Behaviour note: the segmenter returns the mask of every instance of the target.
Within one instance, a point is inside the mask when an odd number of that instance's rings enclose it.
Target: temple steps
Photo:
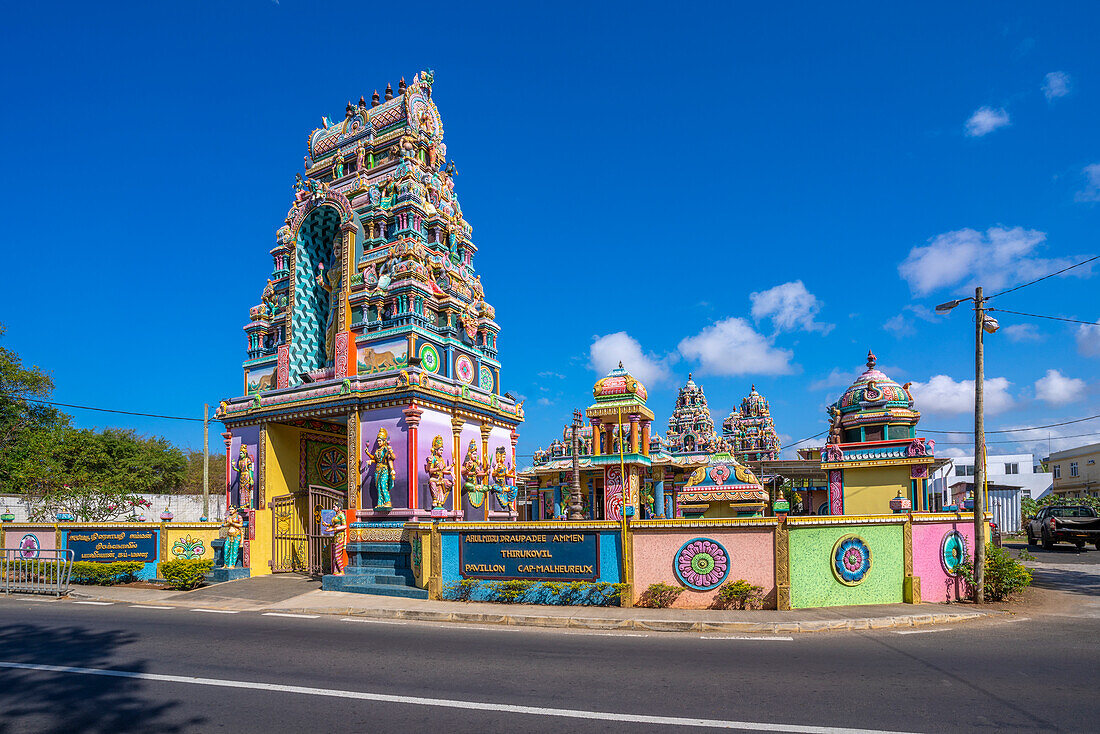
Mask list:
[[[407,598],[428,599],[428,591],[415,586],[415,575],[410,565],[411,544],[405,542],[356,542],[347,544],[348,566],[343,576],[327,575],[322,578],[322,590],[340,591]]]

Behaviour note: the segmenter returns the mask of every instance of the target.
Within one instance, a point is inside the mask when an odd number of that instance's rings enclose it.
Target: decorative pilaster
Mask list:
[[[639,418],[641,417],[635,414],[629,416],[630,426],[630,449],[629,453],[636,454],[640,453],[639,448]]]
[[[482,442],[481,440],[482,467],[486,477],[486,485],[490,484],[489,476],[491,471],[491,465],[488,444],[488,440],[492,427],[485,424],[479,425]],[[486,489],[485,499],[482,505],[482,517],[479,519],[487,519],[490,505],[490,492]]]
[[[642,439],[641,453],[646,456],[649,456],[650,452],[651,430],[651,421],[646,420],[642,424],[642,428],[641,441]]]
[[[914,569],[912,519],[912,514],[908,513],[903,528],[903,562],[904,566],[903,599],[904,603],[917,604],[921,603],[921,579],[913,575]]]
[[[266,504],[266,483],[267,451],[266,428],[260,428],[257,450],[256,469],[258,496],[256,506],[258,508],[263,508]]]
[[[416,510],[419,506],[418,473],[417,461],[418,443],[418,427],[423,411],[417,407],[413,402],[409,407],[403,410],[407,425],[408,489],[408,509]]]
[[[776,591],[776,602],[778,610],[791,610],[790,595],[789,531],[786,518],[780,518],[775,530],[775,569]]]
[[[457,416],[451,419],[453,439],[452,468],[454,475],[454,488],[452,494],[452,511],[457,513],[462,511],[461,499],[463,483],[461,473],[462,458],[461,455],[461,434],[465,421]]]
[[[357,409],[347,416],[347,459],[346,463],[347,477],[347,497],[346,506],[349,511],[349,516],[354,517],[354,511],[359,504],[360,472],[359,468],[360,452],[360,417]]]
[[[593,441],[592,450],[594,456],[598,456],[602,455],[603,445],[601,423],[599,419],[592,418],[591,421]]]

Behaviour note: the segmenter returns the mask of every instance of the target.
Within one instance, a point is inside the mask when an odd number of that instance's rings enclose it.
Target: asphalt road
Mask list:
[[[373,622],[263,615],[258,613],[215,614],[189,610],[0,598],[0,732],[279,732],[288,731],[607,732],[716,730],[724,727],[764,731],[885,730],[915,732],[970,731],[1096,731],[1100,715],[1096,693],[1100,614],[1038,617],[937,628],[750,639],[667,634],[631,635]],[[649,716],[707,719],[710,723],[644,718]]]

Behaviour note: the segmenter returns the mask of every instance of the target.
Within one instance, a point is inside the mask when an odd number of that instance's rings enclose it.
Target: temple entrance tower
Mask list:
[[[311,486],[344,493],[349,520],[380,522],[432,517],[448,519],[515,518],[515,448],[524,407],[503,391],[497,347],[499,328],[474,263],[477,248],[455,191],[456,165],[447,162],[441,117],[432,97],[433,73],[421,72],[394,94],[347,104],[344,119],[315,130],[309,136],[304,174],[296,174],[291,206],[271,250],[273,269],[245,328],[248,343],[243,396],[222,402],[216,416],[225,423],[229,456],[248,455],[254,480],[243,483],[233,460],[227,475],[227,503],[265,510],[274,497],[307,495]]]

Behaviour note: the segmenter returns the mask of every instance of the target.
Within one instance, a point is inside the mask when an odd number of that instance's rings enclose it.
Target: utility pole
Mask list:
[[[975,313],[975,373],[974,456],[975,454],[973,519],[974,525],[974,603],[984,603],[985,527],[984,516],[986,467],[985,462],[984,409],[984,350],[985,304],[982,286],[977,286],[975,293],[974,303]]]
[[[209,404],[204,404],[203,449],[203,517],[209,519],[209,453],[208,440],[209,418]]]
[[[582,415],[580,409],[575,409],[573,413],[572,430],[572,482],[569,513],[569,519],[574,521],[585,520],[581,501],[579,468],[578,463],[579,446],[578,441],[578,432],[582,425]]]

